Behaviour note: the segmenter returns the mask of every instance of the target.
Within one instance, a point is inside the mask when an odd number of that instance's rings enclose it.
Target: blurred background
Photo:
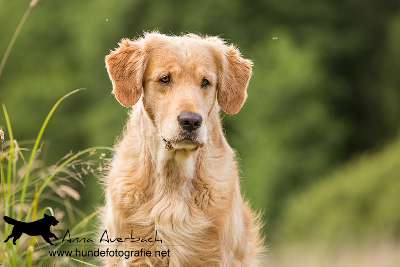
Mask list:
[[[51,163],[71,151],[77,151],[92,146],[112,146],[122,129],[128,110],[120,107],[111,94],[111,86],[104,65],[104,58],[122,37],[137,38],[145,31],[157,30],[167,34],[195,33],[219,36],[237,45],[243,54],[254,61],[254,75],[250,83],[248,101],[239,115],[233,117],[223,116],[228,140],[237,151],[240,165],[243,191],[253,207],[262,212],[265,225],[264,231],[270,252],[272,266],[310,266],[311,262],[317,266],[387,266],[394,262],[399,263],[400,211],[400,2],[396,0],[374,1],[344,0],[307,1],[293,0],[168,1],[120,0],[62,1],[40,0],[32,11],[17,40],[0,79],[0,101],[7,106],[13,123],[16,139],[29,140],[34,138],[43,119],[51,106],[59,97],[76,88],[88,89],[68,99],[57,113],[46,134],[46,161]],[[30,2],[26,0],[10,1],[0,0],[0,56],[4,53],[19,21]],[[81,189],[82,198],[77,204],[90,211],[102,204],[101,186],[92,178]],[[6,127],[1,117],[0,126]]]

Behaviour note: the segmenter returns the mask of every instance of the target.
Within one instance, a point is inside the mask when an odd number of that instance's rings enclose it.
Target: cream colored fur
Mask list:
[[[105,259],[104,266],[230,266],[258,266],[263,247],[259,221],[241,195],[235,154],[225,139],[219,115],[221,109],[230,114],[238,113],[247,96],[247,85],[251,75],[251,62],[242,58],[236,48],[227,45],[216,37],[199,37],[194,35],[178,36],[168,36],[152,32],[135,41],[123,40],[118,48],[106,58],[107,68],[114,87],[114,93],[120,103],[132,108],[122,137],[116,146],[111,168],[105,180],[105,192],[106,202],[102,217],[103,226],[111,236],[125,237],[130,235],[132,230],[135,236],[153,236],[156,230],[163,243],[125,243],[118,245],[118,249],[129,250],[144,248],[152,251],[171,249],[170,257],[161,258],[157,257],[126,259],[115,257]],[[172,140],[179,130],[175,118],[182,110],[200,113],[204,121],[199,133],[199,145],[195,147],[180,147],[178,142],[169,149],[162,138],[166,136]],[[173,83],[168,87],[159,86],[157,74],[163,68],[169,68]],[[211,85],[206,91],[198,86],[203,76],[209,78]],[[116,248],[110,244],[110,249]]]

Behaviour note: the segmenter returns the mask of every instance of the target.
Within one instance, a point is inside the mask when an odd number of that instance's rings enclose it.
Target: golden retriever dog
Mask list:
[[[110,250],[132,251],[130,255],[110,255],[104,259],[104,266],[208,266],[258,266],[263,247],[259,221],[241,195],[237,164],[234,152],[227,142],[221,125],[220,110],[230,115],[238,113],[244,104],[247,96],[247,89],[252,72],[252,62],[242,57],[238,49],[216,37],[202,37],[192,34],[180,36],[170,36],[157,33],[146,33],[143,37],[136,40],[123,39],[117,48],[106,56],[106,67],[113,86],[113,93],[120,104],[131,109],[128,121],[122,136],[115,148],[115,153],[105,183],[105,205],[102,216],[103,226],[110,241],[100,242]]]

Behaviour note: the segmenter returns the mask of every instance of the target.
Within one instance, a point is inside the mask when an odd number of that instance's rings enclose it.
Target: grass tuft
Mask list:
[[[47,164],[42,158],[43,152],[41,148],[43,144],[42,139],[49,123],[59,106],[65,99],[81,90],[77,89],[62,97],[56,102],[47,115],[34,142],[23,147],[14,138],[12,124],[9,114],[5,105],[2,106],[3,114],[6,124],[6,133],[0,129],[1,148],[0,155],[0,200],[0,213],[24,221],[32,221],[42,218],[44,213],[51,214],[63,222],[55,227],[56,234],[60,237],[65,230],[72,226],[71,232],[75,235],[91,233],[91,223],[97,216],[97,211],[87,214],[77,208],[77,201],[80,197],[78,186],[84,185],[84,179],[93,176],[101,175],[101,170],[105,169],[103,164],[107,164],[108,157],[103,156],[112,149],[105,147],[94,147],[73,153],[69,153],[53,164]],[[71,258],[63,259],[44,257],[46,248],[54,250],[61,248],[64,244],[57,242],[55,247],[50,247],[39,238],[23,235],[17,242],[16,247],[10,242],[0,242],[0,260],[4,265],[13,267],[22,266],[40,266],[58,263],[57,266],[72,266],[84,262]],[[10,234],[11,226],[2,221],[0,225],[1,236],[5,237]]]

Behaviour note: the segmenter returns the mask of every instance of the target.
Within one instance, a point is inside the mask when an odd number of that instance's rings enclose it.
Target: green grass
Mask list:
[[[55,227],[59,237],[65,229],[69,229],[76,236],[90,234],[93,229],[93,221],[96,217],[97,210],[87,215],[77,208],[77,201],[80,196],[76,187],[84,183],[84,177],[96,176],[100,173],[97,169],[102,168],[101,164],[107,163],[106,152],[111,149],[104,147],[89,148],[75,153],[70,153],[53,164],[49,165],[42,159],[43,151],[43,144],[42,139],[51,119],[62,102],[70,96],[80,91],[79,88],[60,98],[51,109],[44,121],[33,144],[29,143],[18,143],[14,136],[11,120],[5,105],[2,106],[3,115],[6,126],[7,141],[2,141],[0,158],[1,194],[0,213],[24,221],[33,221],[41,218],[45,212],[54,215],[62,221],[61,225]],[[14,247],[11,241],[5,243],[0,241],[0,262],[7,266],[44,266],[57,261],[57,266],[70,266],[85,263],[80,259],[62,259],[46,257],[47,249],[61,249],[65,244],[56,241],[56,247],[50,247],[39,238],[23,236]],[[3,240],[11,231],[11,226],[1,221],[0,230]]]

